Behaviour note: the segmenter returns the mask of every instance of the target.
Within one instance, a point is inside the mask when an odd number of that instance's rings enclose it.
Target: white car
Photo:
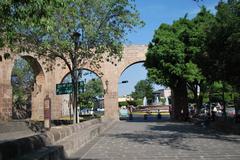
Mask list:
[[[97,108],[97,111],[102,112],[104,112],[104,108]]]
[[[93,109],[92,109],[87,108],[83,109],[80,111],[80,115],[93,115]]]

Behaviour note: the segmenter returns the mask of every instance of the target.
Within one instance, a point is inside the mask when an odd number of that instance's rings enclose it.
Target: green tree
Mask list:
[[[152,41],[149,45],[148,52],[147,52],[145,65],[148,70],[148,76],[158,84],[162,84],[171,88],[172,92],[173,101],[174,109],[174,118],[179,119],[184,118],[185,120],[188,116],[188,108],[187,87],[196,86],[204,79],[198,66],[197,63],[200,60],[196,57],[206,49],[204,45],[206,40],[203,26],[206,24],[208,19],[214,17],[203,7],[198,15],[192,20],[188,20],[186,16],[176,21],[171,25],[163,24],[156,30]],[[193,91],[196,93],[197,87],[194,87]],[[183,118],[181,115],[181,111],[183,111]]]
[[[93,79],[89,81],[88,82],[84,87],[84,92],[80,94],[79,93],[80,104],[81,106],[86,108],[90,108],[94,107],[95,102],[100,98],[102,98],[104,96],[104,92],[102,83],[101,79]]]
[[[108,57],[106,59],[110,61],[121,57],[123,47],[122,45],[125,40],[125,35],[135,27],[143,24],[136,9],[135,10],[134,0],[83,0],[63,0],[53,1],[44,0],[35,2],[38,4],[35,8],[31,9],[28,2],[18,10],[30,8],[36,20],[32,18],[26,21],[23,21],[13,26],[17,28],[17,33],[22,36],[13,42],[20,50],[33,51],[39,56],[46,57],[47,62],[55,62],[56,59],[62,59],[69,70],[72,78],[73,90],[73,106],[75,115],[76,115],[77,97],[77,82],[80,74],[77,69],[83,67],[86,63],[90,64],[92,68],[99,68],[104,56]],[[55,65],[49,64],[48,68],[50,69]],[[39,16],[40,13],[44,15]]]
[[[19,119],[26,118],[30,118],[31,114],[31,95],[33,87],[34,81],[34,74],[33,70],[29,64],[28,63],[28,62],[21,58],[16,60],[12,71],[12,78],[13,96],[13,118],[17,118]]]
[[[103,97],[104,95],[104,91],[101,79],[95,79],[88,81],[88,82],[85,87],[86,89],[85,88],[86,92],[87,92],[91,93],[92,97],[99,98]]]
[[[209,91],[209,100],[212,102],[221,102],[223,105],[222,89],[223,91],[223,84],[220,80],[219,82],[214,82],[211,86],[210,84]],[[232,103],[233,101],[233,97],[235,93],[234,94],[233,89],[231,85],[225,83],[225,90],[224,99],[226,103]]]
[[[238,73],[240,72],[240,68],[238,64],[240,60],[239,55],[239,46],[240,42],[239,41],[240,37],[239,32],[240,34],[240,15],[239,17],[240,9],[240,0],[229,0],[226,2],[220,1],[217,7],[216,6],[217,12],[215,18],[215,20],[208,31],[207,38],[207,44],[206,42],[207,51],[205,55],[205,61],[203,62],[203,66],[212,66],[209,68],[205,68],[201,66],[204,74],[208,79],[210,81],[218,81],[220,80],[225,82],[226,81],[238,87],[239,83],[240,77]]]
[[[59,6],[63,3],[61,1],[55,0],[47,1],[49,0],[26,0],[22,1],[16,0],[1,0],[0,3],[0,48],[5,47],[11,48],[12,50],[15,49],[16,45],[20,46],[21,41],[19,41],[23,38],[24,39],[22,32],[28,33],[32,31],[27,29],[23,27],[24,25],[30,27],[34,25],[35,24],[39,24],[47,26],[48,24],[42,21],[42,19],[46,19],[50,16],[52,15],[52,9],[54,9],[50,6]],[[15,51],[18,52],[19,48]]]
[[[135,89],[134,93],[133,91],[131,95],[134,99],[134,100],[143,99],[145,96],[148,100],[152,100],[153,96],[153,86],[151,81],[147,80],[141,80],[135,85],[134,89],[135,87]]]
[[[207,35],[208,31],[214,21],[214,16],[204,7],[202,7],[200,12],[192,19],[193,26],[191,29],[191,33],[189,37],[189,41],[188,46],[189,50],[192,50],[191,54],[188,55],[192,61],[193,63],[197,64],[197,65],[200,70],[201,74],[200,74],[196,77],[193,78],[195,79],[190,79],[187,84],[189,90],[193,93],[194,97],[194,101],[197,105],[197,108],[199,112],[202,105],[203,99],[203,98],[206,93],[209,83],[206,79],[202,74],[202,69],[208,70],[207,69],[212,66],[210,64],[206,65],[204,62],[207,49],[206,43],[208,42]],[[199,70],[192,69],[192,71],[197,71]],[[196,73],[192,73],[195,74],[196,76]]]
[[[216,6],[217,11],[214,22],[212,23],[211,27],[208,32],[207,41],[207,50],[205,58],[203,65],[211,67],[206,68],[202,67],[203,72],[210,82],[218,81],[222,81],[223,85],[222,90],[222,97],[224,104],[224,109],[225,107],[225,100],[224,100],[227,83],[231,84],[235,88],[236,92],[240,93],[240,87],[239,83],[240,79],[240,68],[239,64],[240,58],[239,54],[240,44],[240,0],[230,0],[226,1],[220,1],[217,7]],[[235,105],[240,108],[240,103]],[[236,102],[240,102],[240,100],[236,100]],[[240,99],[237,96],[236,99]],[[223,112],[225,113],[225,108]]]

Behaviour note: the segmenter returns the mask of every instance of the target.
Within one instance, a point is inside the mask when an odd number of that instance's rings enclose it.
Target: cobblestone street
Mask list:
[[[101,137],[96,138],[93,142],[89,144],[73,155],[70,159],[78,159],[79,157],[86,160],[119,159],[157,159],[170,160],[174,159],[183,160],[193,160],[197,159],[206,160],[240,160],[240,136],[232,135],[227,135],[212,131],[207,130],[201,127],[195,126],[189,123],[159,122],[143,122],[145,121],[137,122],[130,122],[122,121],[117,123]]]

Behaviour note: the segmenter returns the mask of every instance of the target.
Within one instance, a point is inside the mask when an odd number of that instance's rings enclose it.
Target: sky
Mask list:
[[[199,11],[201,5],[205,5],[207,9],[214,13],[216,12],[215,7],[219,0],[203,0],[203,2],[197,3],[192,0],[135,0],[136,6],[140,14],[140,18],[145,22],[145,26],[142,28],[136,28],[135,32],[130,33],[127,38],[128,38],[127,44],[149,44],[154,34],[154,31],[163,23],[172,24],[174,20],[177,20],[187,14],[189,18],[193,18]],[[120,82],[127,79],[129,83],[119,84],[118,92],[119,96],[128,95],[134,91],[134,87],[138,81],[146,79],[147,75],[147,70],[143,67],[143,63],[139,63],[131,66],[126,70],[124,72],[118,81]],[[155,91],[156,90],[163,87],[160,86],[154,86]]]

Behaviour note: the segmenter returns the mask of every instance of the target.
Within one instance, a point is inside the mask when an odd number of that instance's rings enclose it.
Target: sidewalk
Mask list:
[[[38,134],[29,129],[25,122],[22,120],[16,121],[18,120],[13,120],[8,122],[2,121],[0,121],[0,143],[7,141],[13,140],[30,136]]]
[[[185,160],[195,160],[199,159],[204,160],[240,160],[240,136],[234,135],[225,135],[225,134],[212,131],[187,123],[161,122],[132,122],[120,121],[111,129],[102,136],[97,138],[92,143],[87,145],[69,158],[72,160],[81,159],[89,160],[118,159],[140,159]]]
[[[30,131],[16,131],[16,132],[0,133],[0,143],[7,141],[15,140],[16,139],[27,137],[35,135],[36,135],[38,134]]]

